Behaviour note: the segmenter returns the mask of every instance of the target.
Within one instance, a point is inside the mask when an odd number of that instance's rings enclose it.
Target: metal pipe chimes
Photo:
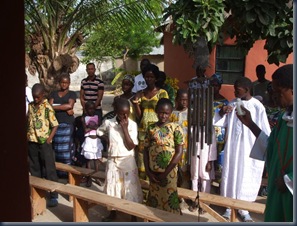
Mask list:
[[[204,78],[200,80],[197,79],[197,83],[195,87],[189,87],[188,92],[189,101],[188,112],[188,154],[188,162],[190,162],[192,156],[197,156],[197,150],[196,143],[198,142],[200,143],[200,147],[202,150],[206,142],[209,146],[212,142],[213,132],[213,104],[214,96],[213,98],[214,92],[213,87],[209,85],[209,79]]]

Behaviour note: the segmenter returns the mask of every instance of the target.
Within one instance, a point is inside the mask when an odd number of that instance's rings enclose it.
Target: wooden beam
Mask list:
[[[73,204],[73,216],[74,222],[89,222],[88,213],[88,202],[82,199],[77,199],[79,198],[74,197]]]
[[[251,212],[257,213],[264,214],[265,208],[265,204],[235,199],[207,193],[201,192],[199,192],[199,201],[203,202],[203,203],[215,205],[224,207],[228,207],[232,209],[242,209],[247,210]],[[192,190],[178,187],[178,193],[179,197],[186,199],[195,200],[197,196],[197,192]],[[146,180],[141,180],[141,184],[142,188],[147,189],[148,189],[149,184]]]
[[[220,222],[228,222],[228,221],[214,210],[209,206],[202,202],[199,203],[199,204],[202,209],[206,211],[212,216]]]
[[[56,168],[56,169],[61,171],[73,173],[73,174],[83,176],[89,176],[95,172],[93,169],[90,169],[76,166],[62,163],[58,162],[55,162]]]
[[[43,214],[46,209],[46,193],[48,193],[44,190],[38,189],[40,188],[31,187],[31,201],[32,215],[32,219],[33,219],[38,215]]]
[[[186,216],[175,214],[165,211],[151,207],[146,206],[142,204],[110,196],[100,192],[91,190],[83,187],[73,186],[75,185],[65,184],[66,188],[62,189],[70,193],[79,200],[85,200],[86,202],[90,202],[95,203],[99,205],[108,207],[140,218],[155,222],[193,222],[193,219]],[[63,192],[58,189],[57,192]]]
[[[33,220],[36,215],[42,214],[46,209],[46,200],[47,192],[53,192],[59,187],[63,184],[56,182],[33,176],[29,176],[29,181],[31,188],[31,198],[32,214],[32,218]]]

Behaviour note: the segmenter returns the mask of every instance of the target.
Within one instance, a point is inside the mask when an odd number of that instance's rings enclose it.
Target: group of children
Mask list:
[[[138,144],[138,124],[129,117],[131,113],[131,103],[125,95],[115,98],[113,105],[115,117],[99,122],[94,113],[95,108],[91,101],[86,103],[86,114],[82,118],[82,123],[85,133],[85,138],[82,147],[82,153],[87,159],[101,162],[103,146],[102,141],[107,142],[108,152],[106,167],[105,192],[109,195],[141,203],[145,198],[147,205],[175,213],[181,214],[180,201],[177,191],[178,175],[185,179],[191,166],[192,188],[197,191],[201,181],[193,186],[193,181],[197,176],[209,183],[213,177],[201,178],[196,165],[187,162],[187,138],[188,130],[187,119],[188,115],[187,111],[189,98],[187,90],[181,90],[177,92],[175,105],[167,98],[160,98],[155,108],[155,112],[158,119],[157,122],[149,124],[144,139],[143,159],[146,176],[150,179],[148,197],[143,197],[134,150]],[[214,114],[214,122],[216,126],[228,127],[227,137],[224,149],[224,160],[221,187],[221,195],[228,197],[250,201],[255,201],[260,186],[264,163],[249,157],[251,150],[256,139],[254,131],[244,126],[252,123],[238,116],[234,100],[227,105],[223,104]],[[51,180],[58,181],[54,165],[55,160],[51,147],[52,140],[58,125],[53,109],[45,98],[45,91],[41,84],[35,84],[32,89],[34,102],[29,105],[28,118],[29,125],[28,130],[29,151],[30,171],[32,175],[42,177],[42,170],[39,157],[44,164],[46,177]],[[234,83],[235,96],[242,99],[245,110],[258,127],[265,134],[270,134],[270,129],[264,107],[260,102],[250,95],[251,81],[246,78],[240,78]],[[247,211],[239,210],[240,215],[245,222],[253,221]],[[213,169],[213,165],[207,166],[210,161],[206,161],[204,165],[200,167],[209,175]],[[112,221],[116,215],[115,211],[111,210],[110,215],[102,221]],[[230,212],[228,208],[223,216],[230,220]],[[50,201],[57,200],[57,194],[52,192]],[[187,187],[190,183],[184,182],[179,183]],[[134,81],[127,75],[124,80]],[[133,89],[131,84],[129,92]],[[87,167],[90,167],[90,160]],[[51,203],[53,207],[55,203]]]

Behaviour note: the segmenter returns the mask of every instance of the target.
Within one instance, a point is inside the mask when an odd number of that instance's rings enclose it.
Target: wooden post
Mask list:
[[[74,222],[89,222],[88,213],[88,202],[84,200],[74,197],[73,204],[73,216]]]
[[[31,207],[32,209],[32,219],[34,219],[34,217],[40,214],[44,214],[43,213],[46,209],[46,199],[47,191],[43,190],[33,187],[31,187],[31,199],[32,203]]]
[[[69,184],[78,186],[80,185],[81,177],[80,175],[77,175],[70,172],[68,172],[68,176]],[[73,201],[73,197],[71,196],[70,195],[68,199],[70,202]]]
[[[232,208],[231,209],[231,222],[235,222],[236,220],[236,209]]]

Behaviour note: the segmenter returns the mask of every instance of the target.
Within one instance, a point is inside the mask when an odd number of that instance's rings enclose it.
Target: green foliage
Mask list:
[[[280,1],[278,0],[244,0],[240,1],[230,0],[226,0],[227,10],[231,10],[232,14],[226,21],[223,28],[226,30],[231,37],[236,37],[237,45],[243,47],[247,53],[256,40],[266,39],[266,43],[264,48],[268,51],[268,61],[271,65],[273,63],[279,66],[279,62],[285,62],[288,56],[293,50],[293,8],[288,6],[289,0]]]
[[[221,42],[225,34],[228,34],[231,38],[236,37],[236,45],[244,49],[246,54],[250,49],[256,40],[265,39],[266,41],[265,48],[268,52],[268,63],[280,64],[278,62],[285,62],[288,56],[293,50],[293,9],[291,5],[292,1],[288,0],[281,1],[279,0],[191,0],[178,0],[167,7],[164,20],[171,16],[174,24],[173,36],[174,34],[173,42],[184,46],[186,51],[190,53],[193,47],[197,41],[198,37],[205,37],[207,41],[207,45],[211,49],[215,43]]]
[[[99,23],[97,26],[91,33],[86,42],[82,47],[84,57],[84,61],[97,60],[99,61],[106,56],[110,56],[114,58],[120,57],[125,54],[132,58],[137,58],[141,55],[151,52],[153,47],[158,47],[160,42],[156,35],[152,26],[151,21],[147,20],[140,24],[138,23],[132,23],[128,26],[118,28],[116,24],[112,23],[107,23],[102,26]]]
[[[224,9],[224,5],[222,0],[177,0],[176,2],[171,4],[165,9],[165,13],[164,18],[165,20],[171,16],[175,26],[173,33],[174,37],[173,42],[177,44],[183,45],[190,54],[193,50],[189,44],[194,43],[198,41],[200,37],[205,37],[211,49],[217,42],[219,38],[219,28],[223,25],[224,19],[223,15]]]
[[[111,85],[120,84],[124,76],[128,74],[131,75],[135,76],[134,77],[140,73],[140,71],[126,71],[123,69],[118,69],[118,73],[116,73],[116,75],[113,80],[112,79]]]
[[[107,23],[114,23],[116,29],[127,26],[135,21],[140,24],[145,21],[149,20],[152,22],[158,17],[162,4],[161,0],[65,0],[25,0],[25,32],[26,48],[30,62],[28,62],[29,71],[33,73],[38,72],[40,81],[45,87],[52,86],[52,79],[58,76],[56,68],[58,66],[69,71],[69,66],[65,67],[61,61],[57,59],[60,55],[68,55],[75,58],[75,54],[79,47],[84,43],[85,39],[94,27],[99,25],[103,26]],[[73,60],[76,65],[72,66],[71,73],[75,71],[79,63],[77,58]]]
[[[276,26],[272,27],[270,27],[270,32],[266,40],[266,44],[265,44],[264,48],[267,49],[269,55],[268,58],[268,63],[272,64],[273,63],[279,65],[279,62],[285,63],[288,56],[293,50],[293,11],[289,9],[286,15],[286,16],[277,17],[276,20]]]

